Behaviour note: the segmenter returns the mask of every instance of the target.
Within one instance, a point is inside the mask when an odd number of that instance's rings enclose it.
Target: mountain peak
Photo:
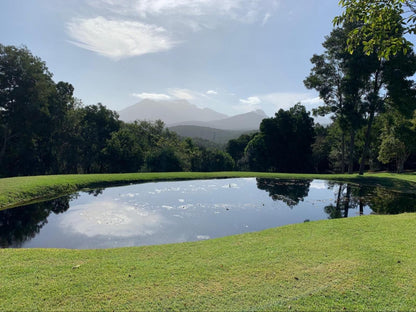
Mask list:
[[[188,120],[205,121],[209,121],[222,119],[228,117],[227,115],[219,113],[211,109],[207,108],[202,109],[193,104],[192,104],[185,100],[159,100],[143,99],[143,100],[120,111],[119,110],[120,119],[127,122],[131,122],[137,120],[148,120],[152,121],[160,119],[164,121],[167,124],[171,124],[183,122]]]

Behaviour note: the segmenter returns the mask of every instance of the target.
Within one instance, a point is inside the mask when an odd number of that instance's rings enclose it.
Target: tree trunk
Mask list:
[[[346,133],[342,132],[341,145],[341,173],[343,174],[345,171],[345,134]]]
[[[370,142],[370,138],[372,125],[374,120],[374,111],[375,110],[371,111],[369,118],[366,132],[365,137],[365,142],[360,163],[359,174],[359,175],[363,175],[364,173],[365,162],[368,155],[369,148]]]
[[[2,164],[3,160],[3,159],[5,155],[6,150],[9,137],[8,134],[8,130],[6,126],[4,126],[4,130],[3,135],[4,135],[3,139],[3,143],[1,147],[0,154],[0,164]]]
[[[354,154],[355,136],[355,131],[353,130],[351,130],[350,137],[349,153],[348,168],[348,174],[352,174],[353,173],[354,159],[353,154]]]

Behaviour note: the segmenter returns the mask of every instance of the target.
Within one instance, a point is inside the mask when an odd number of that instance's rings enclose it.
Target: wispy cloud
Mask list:
[[[157,16],[186,16],[190,17],[211,16],[225,17],[231,19],[247,22],[251,22],[260,21],[264,18],[265,14],[269,14],[278,7],[280,0],[185,0],[92,0],[87,0],[90,5],[97,8],[104,8],[114,13],[119,14],[133,16],[138,16],[142,18],[151,18]]]
[[[87,19],[78,18],[73,20],[67,24],[67,29],[69,36],[73,39],[72,43],[82,48],[93,51],[104,56],[117,60],[123,58],[168,50],[174,47],[177,43],[168,37],[164,28],[152,25],[134,21],[116,20],[111,20],[100,16],[95,18]]]
[[[257,105],[261,103],[261,99],[260,98],[256,96],[251,96],[253,97],[249,97],[246,99],[239,99],[240,103],[244,104],[253,105]]]
[[[218,92],[214,90],[209,90],[205,93],[208,95],[218,95]]]
[[[254,110],[261,109],[260,103],[261,105],[262,101],[259,97],[255,96],[251,96],[246,99],[240,99],[238,105],[234,105],[233,108],[234,110],[242,113],[249,112]]]
[[[172,99],[172,97],[166,94],[154,93],[148,93],[144,92],[142,93],[136,93],[130,94],[134,97],[136,97],[142,99],[161,100],[168,100]]]
[[[272,15],[281,0],[147,0],[86,0],[89,6],[88,15],[94,14],[98,17],[81,17],[72,19],[67,25],[67,32],[76,46],[86,49],[116,60],[129,57],[169,50],[185,40],[189,34],[201,31],[205,29],[212,29],[230,22],[249,23],[260,23],[264,25]],[[173,38],[182,38],[177,41]],[[166,28],[170,31],[168,35]]]
[[[314,96],[309,93],[288,93],[283,92],[281,93],[278,92],[274,93],[259,95],[258,96],[259,99],[266,103],[271,104],[275,107],[275,110],[283,109],[287,110],[296,104],[300,102],[301,104],[305,105],[307,109],[315,108],[323,101],[318,97]]]
[[[193,100],[195,97],[195,92],[187,89],[183,89],[173,88],[168,90],[169,94],[178,99],[187,100]]]

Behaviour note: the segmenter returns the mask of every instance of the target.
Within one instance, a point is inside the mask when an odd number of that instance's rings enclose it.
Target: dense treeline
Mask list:
[[[356,25],[346,23],[332,31],[323,44],[324,54],[312,56],[312,70],[303,83],[308,88],[317,90],[324,104],[314,111],[314,115],[329,116],[333,121],[325,126],[316,124],[303,105],[297,104],[288,110],[279,110],[274,117],[262,120],[258,133],[243,135],[228,142],[225,151],[215,148],[206,148],[189,138],[182,138],[167,129],[161,121],[125,123],[118,119],[118,114],[101,104],[83,106],[80,100],[74,98],[74,87],[66,82],[55,83],[45,63],[27,49],[0,45],[0,176],[47,174],[155,171],[207,171],[240,170],[288,172],[362,172],[366,169],[403,171],[416,168],[416,88],[412,78],[416,71],[416,57],[412,50],[399,52],[386,59],[377,58],[377,53],[367,55],[359,45],[353,53],[347,52],[347,36]],[[391,35],[402,38],[399,31]]]
[[[412,78],[416,72],[416,57],[409,43],[406,51],[401,50],[387,58],[379,58],[377,51],[370,53],[365,45],[357,45],[353,51],[348,50],[348,37],[351,31],[360,27],[360,23],[347,20],[344,24],[332,31],[323,44],[325,51],[320,55],[314,55],[311,59],[313,66],[310,74],[304,81],[305,87],[317,90],[324,104],[314,111],[314,115],[329,116],[333,122],[327,126],[314,125],[302,106],[297,105],[288,111],[280,111],[272,118],[263,120],[260,127],[260,133],[251,138],[243,136],[228,143],[227,149],[240,169],[275,171],[306,172],[345,172],[352,173],[357,171],[361,174],[366,170],[383,170],[387,169],[402,172],[405,168],[414,169],[416,157],[416,88]],[[400,25],[388,35],[397,41],[404,42],[403,30]]]
[[[102,104],[83,106],[73,95],[74,89],[71,84],[64,82],[55,83],[44,62],[32,55],[28,49],[0,45],[0,176],[8,176],[45,174],[153,171],[210,171],[233,170],[235,161],[226,153],[216,149],[209,149],[196,146],[191,139],[182,140],[174,133],[165,128],[163,122],[159,121],[154,122],[138,121],[134,123],[125,123],[119,120],[117,113],[108,109]]]

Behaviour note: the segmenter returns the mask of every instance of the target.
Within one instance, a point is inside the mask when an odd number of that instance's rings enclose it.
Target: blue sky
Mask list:
[[[6,45],[27,46],[32,53],[45,61],[55,80],[70,82],[75,86],[75,95],[86,105],[101,103],[114,110],[120,110],[145,98],[164,99],[184,99],[201,107],[208,107],[229,115],[242,113],[255,109],[262,109],[271,116],[280,108],[287,109],[300,100],[308,108],[316,107],[319,103],[317,93],[304,87],[303,81],[311,69],[310,59],[314,53],[322,53],[322,42],[332,29],[332,19],[341,12],[336,0],[122,0],[0,0],[0,43]]]

